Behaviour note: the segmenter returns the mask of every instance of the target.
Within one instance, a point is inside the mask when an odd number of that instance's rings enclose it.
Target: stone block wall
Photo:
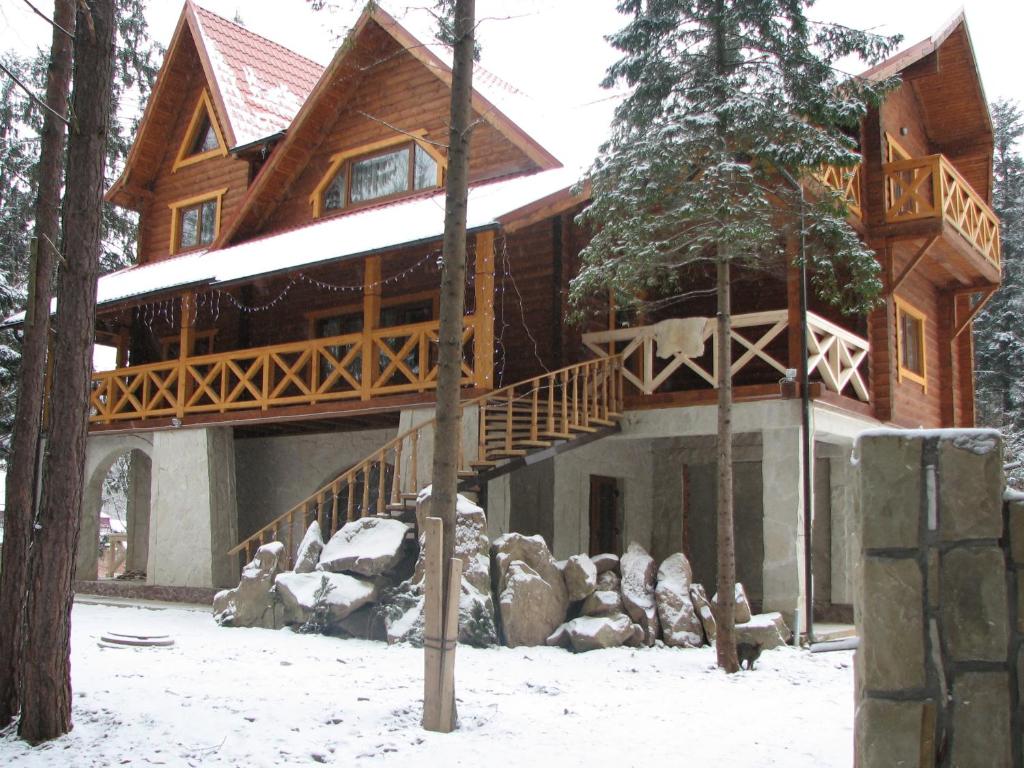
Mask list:
[[[860,767],[897,766],[1024,767],[1024,530],[1024,500],[1005,500],[1001,441],[997,432],[985,430],[883,431],[864,433],[857,443],[862,544],[854,599],[859,646],[856,659],[856,762]]]

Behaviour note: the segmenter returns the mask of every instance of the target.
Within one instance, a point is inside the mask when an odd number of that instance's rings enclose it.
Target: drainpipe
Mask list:
[[[811,429],[811,406],[809,389],[808,352],[808,311],[805,216],[806,200],[802,185],[783,169],[782,174],[800,195],[800,218],[799,256],[801,261],[799,303],[801,329],[800,340],[801,357],[799,370],[801,399],[802,474],[803,504],[804,562],[805,593],[804,622],[808,643],[813,642],[813,576],[812,531],[813,501],[812,491],[813,451],[813,437]]]

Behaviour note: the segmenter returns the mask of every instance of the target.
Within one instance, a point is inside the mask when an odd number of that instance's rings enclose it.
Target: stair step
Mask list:
[[[488,455],[499,458],[516,458],[526,456],[529,451],[517,449],[504,449],[491,452],[488,450]]]

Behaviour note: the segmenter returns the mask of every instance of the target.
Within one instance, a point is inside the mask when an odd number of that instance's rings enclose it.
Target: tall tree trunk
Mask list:
[[[97,286],[101,245],[105,152],[110,115],[114,53],[114,0],[91,0],[81,13],[91,14],[91,24],[81,21],[75,42],[74,117],[68,147],[64,225],[65,260],[59,271],[54,373],[51,398],[49,440],[44,457],[43,488],[33,545],[44,555],[30,561],[25,637],[20,735],[33,744],[65,734],[71,729],[70,642],[71,585],[80,525]]]
[[[5,532],[0,577],[0,616],[5,617],[5,629],[0,634],[0,728],[7,726],[20,708],[19,683],[24,616],[23,611],[28,573],[29,545],[37,488],[36,480],[43,400],[53,272],[59,239],[61,186],[64,155],[65,123],[56,115],[66,115],[72,65],[72,40],[57,27],[73,31],[75,19],[74,0],[56,0],[54,8],[54,27],[47,76],[45,102],[53,112],[43,111],[34,232],[35,252],[30,268],[29,299],[27,309],[17,386],[19,394],[6,480]]]
[[[730,673],[738,671],[735,631],[735,563],[733,497],[731,333],[730,265],[727,255],[720,251],[717,263],[717,325],[718,335],[716,352],[718,364],[718,456],[717,530],[718,592],[716,648],[718,666]]]
[[[458,462],[461,436],[460,388],[463,353],[462,337],[466,276],[466,236],[469,154],[472,127],[471,103],[475,23],[475,0],[455,0],[453,26],[455,38],[451,93],[450,120],[440,305],[438,380],[436,394],[436,421],[432,473],[431,512],[443,520],[443,596],[449,595],[450,562],[454,556]]]

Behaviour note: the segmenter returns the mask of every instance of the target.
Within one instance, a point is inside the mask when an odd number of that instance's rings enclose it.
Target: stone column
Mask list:
[[[228,586],[238,581],[238,573],[226,551],[237,542],[237,512],[236,508],[233,433],[229,427],[172,430],[155,433],[153,443],[152,492],[147,582],[155,585],[199,587]]]
[[[798,607],[802,612],[804,604],[804,556],[801,430],[796,426],[762,431],[763,519],[764,551],[763,574],[763,611],[780,611],[789,627],[794,627],[794,612]]]
[[[1015,569],[1004,531],[1002,448],[997,432],[982,430],[967,432],[874,432],[858,440],[860,485],[861,546],[855,605],[860,646],[857,655],[856,753],[858,766],[927,765],[971,767],[1021,766],[1020,711],[1013,712],[1011,702],[1019,701],[1021,629],[1014,580],[1006,571]],[[1013,520],[1012,504],[1004,519]]]
[[[147,566],[150,521],[151,475],[151,460],[141,451],[132,452],[129,474],[129,483],[127,495],[127,550],[126,571],[145,571]]]

